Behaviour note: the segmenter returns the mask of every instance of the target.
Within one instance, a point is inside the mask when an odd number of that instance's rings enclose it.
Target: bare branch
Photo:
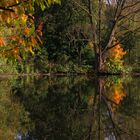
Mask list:
[[[124,7],[122,10],[124,10],[128,8],[131,8],[139,4],[140,4],[140,1],[139,1],[135,2],[135,3]]]
[[[126,1],[127,0],[121,0],[117,2],[117,8],[116,9],[114,18],[112,27],[111,28],[108,39],[107,40],[107,44],[104,48],[103,53],[104,53],[106,49],[110,47],[115,33],[116,32],[116,28],[121,14],[122,12],[122,10]]]
[[[13,10],[12,8],[17,6],[21,4],[22,4],[21,0],[20,2],[7,6],[0,6],[0,10],[6,11],[15,12],[14,8]],[[24,3],[29,2],[28,0],[23,0]]]
[[[0,10],[12,12],[14,12],[16,11],[10,8],[0,6]]]
[[[93,10],[93,7],[92,0],[88,0],[88,7],[90,15],[89,17],[92,31],[92,41],[94,45],[94,50],[96,56],[97,54],[97,36],[96,29],[96,25],[93,18],[93,12],[92,14]]]
[[[125,19],[125,18],[134,14],[136,14],[140,12],[140,9],[138,9],[132,12],[133,11],[131,11],[125,15],[121,15],[119,19],[120,20]]]
[[[77,2],[74,0],[71,1],[77,5],[77,6],[83,10],[89,15],[90,15],[89,11]]]

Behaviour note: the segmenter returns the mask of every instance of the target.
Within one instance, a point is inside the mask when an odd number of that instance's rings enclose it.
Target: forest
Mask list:
[[[140,76],[140,0],[0,0],[0,140],[93,140],[140,140],[140,92],[139,88]]]
[[[140,21],[140,0],[1,0],[0,3],[0,74],[134,74],[139,74],[140,70],[140,51],[139,47],[140,43]]]

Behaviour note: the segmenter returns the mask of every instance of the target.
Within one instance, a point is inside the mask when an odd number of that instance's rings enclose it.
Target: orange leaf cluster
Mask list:
[[[105,86],[107,93],[107,98],[111,101],[110,103],[112,112],[115,112],[116,110],[127,95],[124,89],[123,82],[121,78],[120,80],[119,80],[115,82],[110,82],[109,80],[109,85],[107,80],[106,84],[108,85],[105,85]]]
[[[24,34],[28,36],[30,32],[30,30],[27,26],[24,30]]]
[[[113,97],[113,101],[117,104],[119,104],[123,99],[126,95],[123,91],[115,90],[114,93]]]
[[[11,40],[13,41],[17,41],[18,40],[18,36],[11,36]]]
[[[11,40],[17,43],[18,44],[23,45],[21,46],[25,46],[25,41],[19,36],[13,35],[15,36],[11,36]]]
[[[114,60],[121,60],[126,53],[122,47],[121,44],[117,44],[114,48],[110,49],[109,54],[111,55],[109,57]]]
[[[37,44],[37,40],[32,36],[31,37],[32,46],[35,46]]]
[[[0,37],[0,46],[5,46],[6,45],[5,41],[3,37]]]
[[[7,7],[11,5],[16,5],[9,8],[11,9],[1,11],[0,14],[0,22],[1,20],[3,24],[2,25],[3,27],[8,25],[8,27],[6,29],[8,28],[10,31],[6,38],[6,43],[3,37],[0,37],[0,46],[7,46],[7,50],[3,49],[3,53],[5,54],[5,57],[13,56],[14,58],[18,59],[24,55],[26,54],[22,52],[29,52],[33,54],[34,54],[34,48],[38,46],[38,43],[42,44],[42,40],[41,40],[43,25],[44,23],[41,21],[38,26],[36,30],[35,31],[34,17],[31,12],[27,16],[26,12],[28,9],[32,10],[33,6],[33,2],[34,1],[30,0],[24,4],[24,1],[22,4],[20,0],[1,0],[0,5],[1,5],[6,8]],[[9,50],[8,48],[9,46]]]

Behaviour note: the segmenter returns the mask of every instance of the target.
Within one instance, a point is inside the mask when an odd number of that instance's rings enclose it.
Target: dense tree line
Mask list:
[[[137,62],[139,59],[139,53],[136,56],[132,55],[135,50],[138,50],[139,34],[139,14],[140,2],[137,0],[132,1],[120,0],[115,0],[108,1],[98,0],[94,1],[90,0],[85,1],[81,0],[72,1],[68,0],[64,0],[55,2],[50,0],[36,1],[13,1],[11,3],[4,1],[0,2],[0,7],[1,17],[0,15],[1,25],[0,41],[1,49],[1,58],[5,58],[9,62],[15,65],[17,72],[48,72],[57,72],[76,73],[74,72],[83,73],[91,72],[102,73],[114,73],[127,72],[131,70],[130,66],[132,65],[135,58],[135,67],[139,67]],[[23,8],[19,12],[19,8]]]

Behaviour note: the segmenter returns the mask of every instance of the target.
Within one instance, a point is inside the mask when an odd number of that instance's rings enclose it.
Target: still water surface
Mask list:
[[[20,77],[0,78],[0,140],[140,140],[140,91],[139,87],[140,82],[140,78],[112,77],[106,77],[94,78],[81,76],[73,77],[58,77]]]

